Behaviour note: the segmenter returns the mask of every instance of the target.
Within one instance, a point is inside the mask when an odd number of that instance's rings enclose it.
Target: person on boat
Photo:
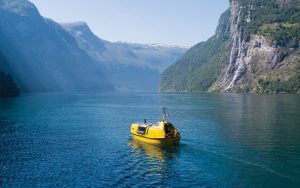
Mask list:
[[[168,125],[165,125],[165,131],[166,137],[174,137],[174,132],[172,128]]]

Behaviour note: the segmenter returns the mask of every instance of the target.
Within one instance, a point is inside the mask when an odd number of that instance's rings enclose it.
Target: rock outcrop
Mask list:
[[[245,27],[240,23],[242,18],[248,24],[256,21],[250,17],[255,8],[253,4],[243,5],[237,0],[232,0],[230,8],[231,12],[230,21],[231,45],[230,56],[228,64],[225,63],[224,69],[217,82],[210,89],[211,91],[238,92],[280,92],[281,90],[284,92],[299,92],[299,88],[294,88],[284,89],[282,85],[289,80],[291,71],[289,69],[299,70],[299,66],[297,62],[297,58],[300,52],[298,47],[294,48],[279,46],[265,36],[258,34],[252,34],[249,41],[245,36]],[[267,82],[276,81],[278,85],[268,89],[267,91],[261,84],[263,80],[268,80]],[[242,10],[248,13],[245,17],[241,17]],[[280,3],[286,5],[290,2],[285,1]]]

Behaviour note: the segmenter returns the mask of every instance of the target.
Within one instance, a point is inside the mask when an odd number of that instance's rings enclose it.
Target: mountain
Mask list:
[[[95,61],[102,67],[108,78],[113,84],[116,90],[127,91],[156,91],[158,90],[160,74],[163,70],[178,59],[187,50],[184,48],[176,47],[156,44],[148,45],[144,44],[126,43],[120,42],[114,43],[101,39],[94,34],[86,23],[82,22],[78,22],[74,23],[63,23],[61,24],[76,40],[79,47],[84,51]]]
[[[105,74],[101,71],[101,67],[94,62],[84,51],[79,48],[74,37],[58,24],[50,19],[44,18],[40,15],[37,9],[33,4],[26,0],[0,0],[0,51],[7,60],[6,62],[1,62],[0,67],[13,77],[21,91],[26,92],[61,91],[105,91],[114,89],[111,84],[106,78]]]
[[[144,44],[132,43],[118,42],[113,44],[117,45],[117,46],[129,49],[136,55],[137,59],[138,62],[142,62],[151,68],[157,69],[161,74],[167,67],[168,67],[173,63],[177,61],[188,49],[188,47],[174,46],[162,44]]]
[[[8,74],[4,72],[5,70],[4,65],[6,65],[8,64],[6,59],[2,54],[0,51],[0,98],[13,97],[14,97],[18,96],[20,92],[15,83],[12,77]]]
[[[226,92],[261,92],[259,93],[279,92],[300,93],[300,52],[299,48],[300,42],[300,0],[230,0],[230,9],[223,13],[219,21],[219,24],[214,35],[208,41],[197,44],[184,54],[182,58],[172,65],[161,74],[160,91],[203,91]]]

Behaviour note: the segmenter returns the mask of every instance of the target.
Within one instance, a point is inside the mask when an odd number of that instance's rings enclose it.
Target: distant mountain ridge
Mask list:
[[[161,76],[160,87],[160,91],[177,91],[181,92],[198,91],[229,92],[241,92],[276,93],[281,92],[296,93],[300,93],[300,0],[230,0],[230,9],[225,12],[221,17],[215,35],[211,37],[208,41],[199,43],[186,52],[183,57],[163,72]]]
[[[96,36],[85,22],[76,22],[74,23],[63,23],[61,24],[69,33],[73,35],[77,42],[78,46],[103,67],[104,72],[106,72],[110,81],[111,81],[117,90],[142,91],[157,91],[158,89],[160,74],[163,70],[178,59],[187,50],[183,48],[159,44],[142,44],[119,42],[113,43],[102,39]]]
[[[151,68],[157,69],[160,73],[162,72],[173,63],[177,61],[189,48],[190,47],[180,46],[168,45],[159,43],[147,44],[132,43],[124,42],[116,42],[114,44],[128,48],[132,51],[139,57],[140,61],[144,61],[146,65],[147,65]]]

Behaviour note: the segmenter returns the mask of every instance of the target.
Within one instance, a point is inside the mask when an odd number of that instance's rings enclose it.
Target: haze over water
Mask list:
[[[15,99],[0,99],[0,187],[20,186],[25,187],[39,186],[54,187],[61,187],[98,186],[96,187],[134,186],[141,187],[145,185],[152,186],[189,187],[195,186],[212,187],[300,187],[300,95],[220,94],[201,93],[187,94],[131,93],[80,94],[53,93],[49,94],[26,95]],[[132,122],[141,121],[146,117],[150,121],[154,122],[161,119],[161,108],[165,106],[169,108],[169,120],[181,131],[182,139],[179,147],[162,148],[131,141],[129,129]]]

